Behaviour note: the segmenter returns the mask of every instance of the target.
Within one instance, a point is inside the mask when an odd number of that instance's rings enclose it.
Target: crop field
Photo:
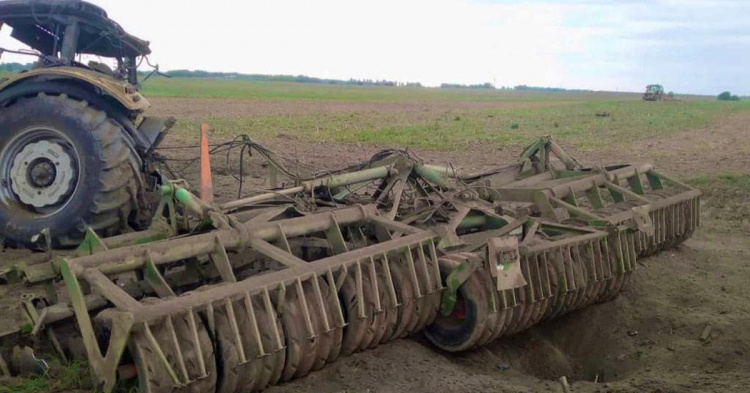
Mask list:
[[[705,127],[719,118],[750,108],[749,103],[726,103],[708,99],[689,98],[683,101],[652,104],[642,101],[638,94],[594,93],[545,93],[443,89],[309,85],[293,83],[259,82],[201,79],[168,80],[161,78],[147,81],[144,90],[147,96],[168,104],[157,108],[180,115],[179,132],[196,129],[199,122],[210,122],[219,133],[228,135],[240,131],[256,138],[271,138],[281,133],[316,142],[362,143],[442,150],[458,150],[473,146],[518,147],[539,136],[550,134],[562,142],[586,150],[602,148],[614,142],[625,149],[640,140],[656,137],[667,137],[679,131]]]
[[[167,79],[156,77],[144,82],[143,91],[153,105],[152,115],[177,117],[178,122],[159,150],[175,173],[197,185],[198,129],[202,122],[212,125],[211,143],[221,143],[245,135],[298,162],[331,169],[367,159],[378,150],[389,148],[409,149],[428,163],[449,164],[467,173],[514,160],[523,147],[548,133],[585,165],[593,166],[626,162],[653,162],[660,169],[703,190],[702,227],[683,246],[640,261],[631,285],[616,300],[585,309],[471,352],[455,355],[439,352],[418,335],[344,358],[316,373],[266,391],[273,393],[310,392],[562,392],[558,378],[567,375],[574,392],[750,392],[750,301],[750,140],[750,102],[719,102],[713,97],[679,97],[677,101],[643,102],[637,93],[544,93],[511,91],[322,85],[218,79]],[[245,159],[240,173],[237,150],[213,155],[214,186],[220,201],[238,197],[238,176],[244,177],[243,195],[266,185],[266,170],[257,156]],[[13,386],[0,385],[0,393],[87,390],[85,379],[63,367],[64,378],[51,382],[46,378],[18,382]],[[701,339],[708,325],[708,338]]]

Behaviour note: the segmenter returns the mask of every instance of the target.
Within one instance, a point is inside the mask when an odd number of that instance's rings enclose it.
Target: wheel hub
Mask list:
[[[11,181],[11,189],[21,202],[37,208],[42,208],[58,204],[74,190],[75,175],[71,157],[62,145],[45,140],[41,140],[27,145],[14,157],[10,173]]]

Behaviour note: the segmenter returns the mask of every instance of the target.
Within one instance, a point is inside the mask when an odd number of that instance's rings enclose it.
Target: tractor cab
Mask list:
[[[38,67],[68,66],[92,69],[122,80],[127,80],[131,85],[137,86],[137,58],[150,54],[149,43],[125,32],[121,26],[109,18],[106,11],[95,5],[79,0],[13,0],[0,2],[0,28],[5,24],[13,29],[11,36],[41,54]],[[103,64],[94,62],[84,65],[75,60],[80,55],[92,55],[117,59],[117,68],[113,70]]]
[[[0,223],[15,223],[0,228],[0,238],[12,246],[25,246],[33,248],[76,247],[89,227],[103,236],[139,228],[151,214],[143,212],[150,206],[143,196],[159,189],[146,185],[159,183],[161,177],[153,166],[155,149],[175,121],[145,116],[150,103],[139,91],[137,65],[151,53],[148,42],[129,34],[101,8],[81,0],[0,0],[0,27],[12,28],[11,37],[29,46],[32,50],[4,51],[36,57],[33,69],[0,79],[0,212]],[[109,64],[92,61],[84,65],[82,55],[91,55],[117,61]]]

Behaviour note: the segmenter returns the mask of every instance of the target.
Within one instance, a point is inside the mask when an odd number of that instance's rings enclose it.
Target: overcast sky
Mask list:
[[[469,84],[491,82],[499,86],[530,85],[603,90],[642,91],[647,83],[662,83],[666,89],[681,93],[717,94],[725,89],[741,95],[750,95],[750,79],[745,77],[750,67],[750,1],[744,0],[546,0],[529,1],[513,0],[218,0],[202,1],[180,0],[93,0],[131,33],[152,42],[152,62],[158,62],[163,70],[183,69],[272,74],[301,74],[326,78],[384,79],[435,85],[445,82]],[[16,48],[20,45],[8,37],[7,27],[0,35],[0,46]],[[2,61],[19,61],[18,57],[5,56]]]

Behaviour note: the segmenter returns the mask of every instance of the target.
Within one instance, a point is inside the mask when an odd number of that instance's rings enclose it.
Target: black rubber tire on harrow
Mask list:
[[[484,335],[490,310],[489,299],[487,299],[487,288],[480,278],[481,274],[472,274],[458,289],[459,300],[463,302],[464,312],[462,316],[454,316],[454,314],[447,316],[440,315],[430,324],[425,328],[425,335],[434,345],[443,350],[450,352],[459,352],[474,348],[478,345],[480,340]],[[456,266],[460,265],[457,258],[465,258],[462,254],[439,259],[441,277],[446,278]]]
[[[39,247],[30,239],[49,227],[53,247],[75,247],[81,240],[88,226],[103,235],[113,235],[120,231],[137,208],[137,193],[139,189],[139,159],[132,142],[122,126],[102,111],[95,108],[85,101],[73,99],[64,94],[54,96],[40,93],[34,97],[22,98],[0,111],[0,160],[13,159],[12,157],[2,158],[2,150],[20,132],[38,127],[54,129],[64,135],[77,152],[78,180],[76,187],[63,208],[50,214],[38,214],[19,201],[13,201],[7,172],[0,173],[5,188],[2,192],[12,197],[4,198],[5,203],[0,203],[0,235],[13,245]]]

